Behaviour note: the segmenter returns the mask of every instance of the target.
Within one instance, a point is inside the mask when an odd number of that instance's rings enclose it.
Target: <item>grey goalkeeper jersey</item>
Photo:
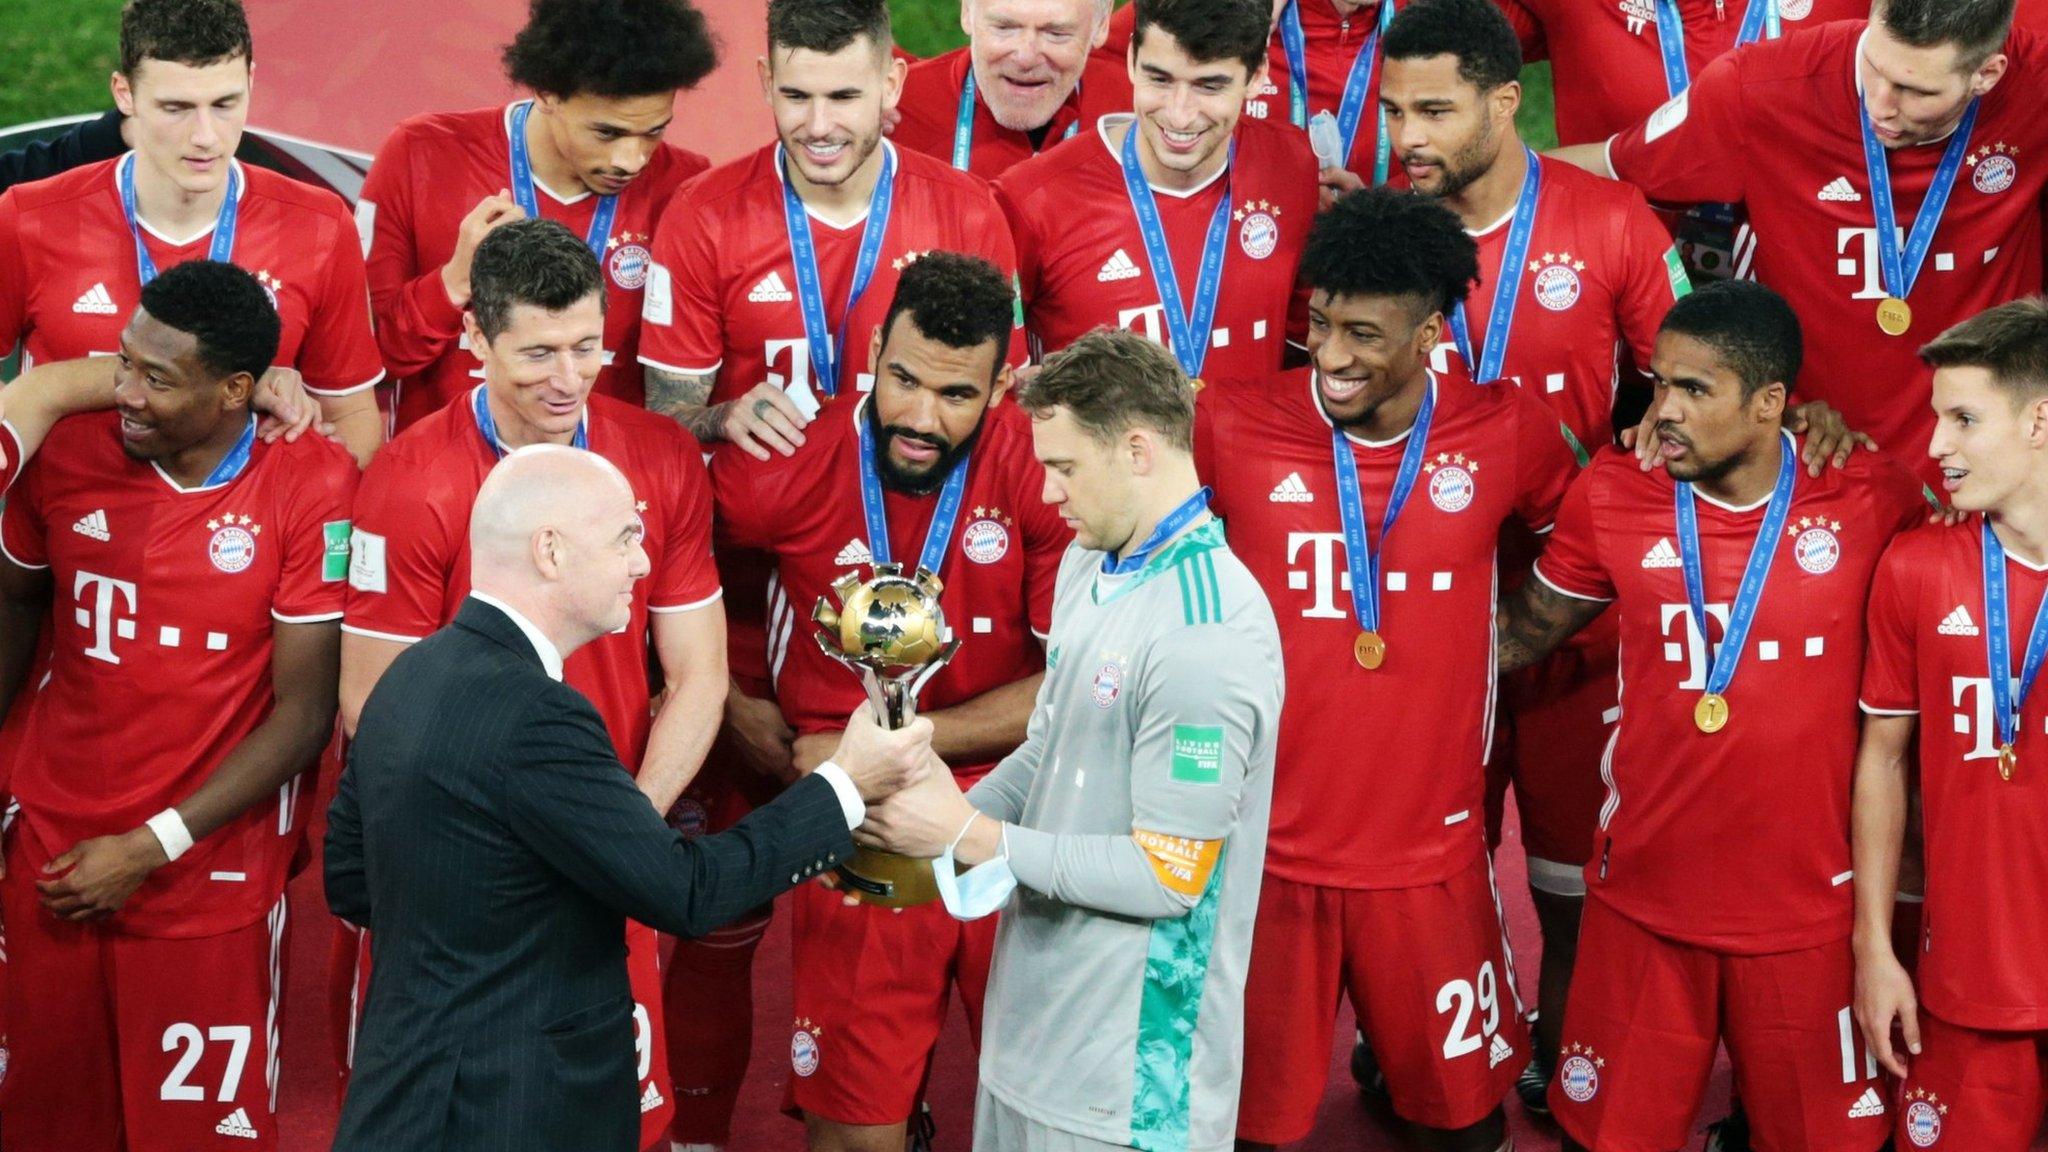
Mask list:
[[[969,794],[976,807],[1013,825],[1006,836],[1019,893],[1002,914],[985,1005],[980,1071],[986,1090],[1034,1122],[1110,1143],[1155,1151],[1229,1149],[1233,1144],[1242,1062],[1243,995],[1262,872],[1283,681],[1279,634],[1269,603],[1253,577],[1225,545],[1222,524],[1212,519],[1173,541],[1136,574],[1102,576],[1103,553],[1071,547],[1059,573],[1045,679],[1023,744]]]

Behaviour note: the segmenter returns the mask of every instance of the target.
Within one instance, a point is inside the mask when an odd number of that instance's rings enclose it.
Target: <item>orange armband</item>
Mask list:
[[[1206,890],[1210,878],[1222,854],[1223,840],[1198,840],[1134,828],[1132,838],[1144,852],[1157,878],[1165,887],[1182,895],[1198,897]]]

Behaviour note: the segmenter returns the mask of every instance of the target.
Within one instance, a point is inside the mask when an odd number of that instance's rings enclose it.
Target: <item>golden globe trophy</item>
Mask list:
[[[822,651],[860,676],[881,725],[895,730],[914,720],[917,695],[959,649],[940,607],[941,580],[924,567],[906,577],[900,564],[878,564],[867,582],[850,572],[832,585],[832,594],[819,599],[812,616],[821,629],[813,634]],[[917,906],[939,898],[931,861],[862,848],[836,872],[847,891],[864,903],[893,908]]]

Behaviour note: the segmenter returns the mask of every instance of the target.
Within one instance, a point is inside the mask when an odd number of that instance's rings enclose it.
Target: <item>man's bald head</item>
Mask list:
[[[640,545],[643,530],[630,483],[611,462],[591,452],[561,445],[539,444],[512,451],[489,473],[473,505],[470,524],[472,586],[512,604],[550,635],[564,651],[622,627],[630,617],[632,584],[648,572],[648,560]]]

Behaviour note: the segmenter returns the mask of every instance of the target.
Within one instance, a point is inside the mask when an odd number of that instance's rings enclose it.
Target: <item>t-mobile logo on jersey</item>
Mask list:
[[[1350,615],[1348,599],[1340,606],[1338,595],[1349,592],[1349,572],[1343,549],[1343,535],[1339,533],[1296,532],[1289,534],[1287,548],[1287,583],[1290,590],[1312,590],[1312,604],[1301,612],[1305,619],[1347,619]],[[1303,558],[1304,549],[1308,554],[1306,567],[1295,567]]]
[[[74,597],[78,604],[74,614],[77,625],[93,632],[93,643],[83,652],[86,656],[112,664],[121,664],[121,659],[113,650],[112,642],[115,637],[129,641],[137,635],[135,618],[137,585],[81,570],[76,573]],[[117,594],[125,604],[125,608],[116,605]],[[123,610],[129,615],[116,615]]]
[[[1954,731],[1969,738],[1971,742],[1970,750],[1963,757],[1964,761],[1995,758],[1998,751],[1998,734],[1989,678],[1952,677],[1952,701],[1957,710],[1953,717]],[[2044,731],[2048,731],[2048,724],[2044,724]]]
[[[1875,228],[1842,228],[1837,230],[1838,275],[1857,282],[1858,287],[1851,297],[1856,300],[1880,300],[1889,295],[1883,283],[1882,267]],[[1949,273],[1955,271],[1957,266],[1956,253],[1932,250],[1923,268],[1926,272]],[[1981,253],[1979,265],[1988,265],[2001,250],[1994,247]],[[1904,229],[1900,229],[1902,247],[1904,243]]]
[[[1158,344],[1170,345],[1165,323],[1165,310],[1163,305],[1155,303],[1141,307],[1119,310],[1117,324],[1119,328],[1135,332]],[[1217,327],[1212,330],[1209,343],[1212,349],[1226,348],[1232,343],[1233,333],[1228,327]],[[1263,319],[1252,323],[1251,338],[1254,342],[1265,339],[1269,327]]]
[[[1687,664],[1687,675],[1678,686],[1680,690],[1705,691],[1711,654],[1705,637],[1701,635],[1686,604],[1666,603],[1660,606],[1660,629],[1665,638],[1665,657],[1668,662],[1681,662]],[[1705,606],[1707,615],[1725,630],[1731,613],[1727,604],[1710,603]],[[1673,638],[1674,623],[1680,624],[1678,637]]]

